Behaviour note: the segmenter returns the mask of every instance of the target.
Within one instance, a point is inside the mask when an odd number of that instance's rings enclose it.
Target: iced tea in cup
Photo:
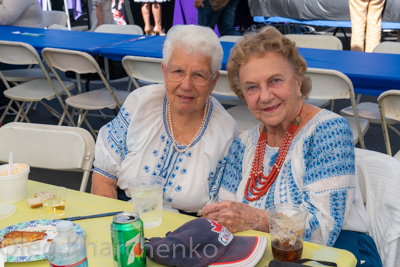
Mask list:
[[[142,176],[134,178],[128,182],[128,186],[130,191],[131,196],[131,200],[133,204],[134,212],[138,213],[143,222],[145,228],[150,228],[155,227],[161,224],[162,218],[163,194],[164,178],[157,176],[150,175],[148,176]]]
[[[306,218],[308,213],[306,209],[300,206],[291,204],[280,204],[269,207],[265,212],[265,213],[269,220],[269,224],[271,243],[273,256],[275,260],[287,262],[295,262],[301,259],[303,250],[303,238]]]
[[[65,211],[67,195],[68,189],[64,187],[56,186],[52,187],[48,187],[37,193],[38,197],[40,198],[45,211],[46,215],[49,219],[58,219],[62,217],[64,215]]]

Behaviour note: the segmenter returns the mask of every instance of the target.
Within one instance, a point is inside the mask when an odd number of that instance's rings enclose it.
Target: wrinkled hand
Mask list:
[[[246,230],[251,230],[251,229],[260,231],[269,232],[269,225],[268,220],[263,210],[257,209],[248,205],[244,203],[235,202],[231,201],[223,201],[221,202],[205,205],[202,210],[202,216],[212,220],[216,221],[225,227],[231,232],[233,233]]]
[[[203,8],[204,7],[203,0],[195,0],[194,5],[194,6],[196,9],[201,8]]]

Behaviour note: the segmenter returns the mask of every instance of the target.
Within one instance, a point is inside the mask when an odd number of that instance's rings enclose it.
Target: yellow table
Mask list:
[[[88,253],[88,259],[90,267],[97,267],[102,266],[109,267],[113,266],[111,241],[110,234],[110,227],[112,220],[112,216],[107,217],[73,221],[84,229]],[[67,200],[65,217],[88,215],[116,211],[133,211],[132,204],[126,202],[98,196],[73,190],[69,190]],[[311,258],[319,260],[334,261],[341,267],[352,267],[356,266],[356,259],[350,252],[311,243],[304,242],[303,258]],[[34,220],[46,219],[43,208],[31,209],[26,200],[15,203],[17,210],[14,215],[6,219],[0,220],[0,229],[8,226],[27,221]],[[163,211],[163,220],[161,225],[155,228],[145,229],[145,237],[163,237],[168,231],[172,231],[193,218],[193,217],[167,211]],[[48,266],[47,260],[40,260],[40,261],[24,263],[6,263],[4,267],[43,267]],[[28,181],[28,189],[27,198],[32,198],[34,193],[50,185],[33,181]],[[267,250],[259,264],[256,266],[265,267],[272,258],[271,246],[269,241]],[[265,236],[269,237],[269,234],[256,231],[247,231],[236,234],[244,236]],[[148,259],[147,266],[161,266]]]

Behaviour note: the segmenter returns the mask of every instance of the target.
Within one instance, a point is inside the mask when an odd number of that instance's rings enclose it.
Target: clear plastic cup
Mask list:
[[[47,218],[52,219],[58,219],[62,217],[65,213],[67,195],[68,189],[64,187],[56,186],[52,187],[44,188],[44,189],[37,193],[41,201],[45,211]]]
[[[16,202],[23,200],[26,196],[27,190],[27,184],[30,168],[27,164],[19,163],[14,163],[12,169],[11,175],[8,175],[8,168],[9,164],[5,164],[0,166],[0,202],[5,202],[9,203]]]
[[[265,213],[269,220],[270,237],[273,256],[275,260],[287,262],[295,262],[301,259],[303,250],[303,241],[306,217],[308,213],[306,209],[298,205],[288,204],[277,204],[266,209]]]
[[[131,199],[133,204],[134,212],[138,213],[143,222],[145,228],[150,228],[155,227],[161,224],[162,220],[163,192],[164,180],[162,177],[149,175],[151,176],[142,176],[134,178],[128,182],[128,186],[131,194]]]

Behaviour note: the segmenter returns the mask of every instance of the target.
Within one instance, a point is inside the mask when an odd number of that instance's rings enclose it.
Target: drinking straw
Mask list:
[[[9,158],[8,174],[9,176],[12,175],[13,161],[13,153],[14,152],[10,151]]]

